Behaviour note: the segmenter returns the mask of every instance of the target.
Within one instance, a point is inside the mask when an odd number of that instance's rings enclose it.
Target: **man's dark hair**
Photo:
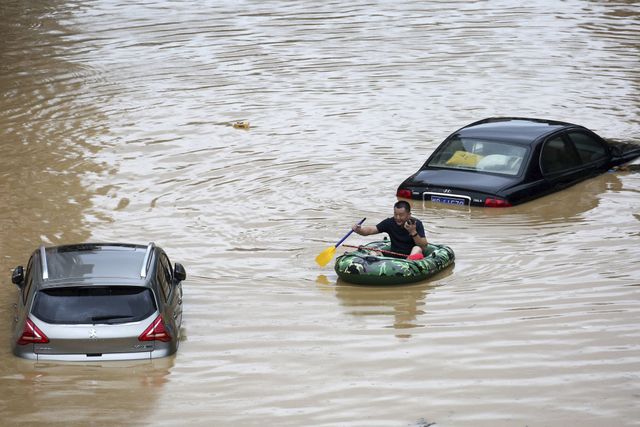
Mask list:
[[[408,212],[412,211],[411,210],[411,205],[406,201],[405,201],[402,200],[395,203],[394,206],[395,209],[404,209]]]

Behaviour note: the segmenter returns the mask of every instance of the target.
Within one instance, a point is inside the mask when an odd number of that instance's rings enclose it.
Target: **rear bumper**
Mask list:
[[[115,353],[93,354],[48,354],[29,352],[16,352],[15,355],[21,358],[38,361],[65,361],[72,362],[113,361],[136,360],[150,360],[169,356],[176,352],[168,348],[162,348],[147,352]]]

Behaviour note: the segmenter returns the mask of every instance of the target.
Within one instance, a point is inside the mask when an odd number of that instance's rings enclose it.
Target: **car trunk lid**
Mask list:
[[[502,175],[458,170],[434,169],[431,169],[418,172],[403,185],[410,187],[415,185],[424,186],[431,190],[442,190],[461,191],[480,192],[488,194],[495,194],[517,182],[518,177],[506,176]]]
[[[154,351],[154,342],[141,342],[138,338],[141,333],[152,322],[153,316],[146,321],[125,324],[109,325],[102,324],[88,325],[53,325],[34,318],[34,322],[49,338],[49,343],[34,343],[34,353],[41,355],[85,355],[89,357],[101,357],[105,354],[148,352]]]

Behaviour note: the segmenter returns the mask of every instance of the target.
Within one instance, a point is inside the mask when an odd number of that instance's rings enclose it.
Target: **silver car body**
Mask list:
[[[18,266],[14,271],[12,280],[19,288],[12,345],[14,354],[24,358],[38,360],[89,361],[150,359],[167,356],[174,353],[179,346],[182,315],[182,282],[187,274],[179,263],[172,268],[167,256],[161,248],[151,243],[147,246],[124,244],[89,244],[41,247],[32,254],[26,269]]]

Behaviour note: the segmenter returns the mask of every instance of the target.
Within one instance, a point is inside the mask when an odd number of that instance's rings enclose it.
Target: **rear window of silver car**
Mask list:
[[[35,298],[31,314],[44,322],[54,324],[116,324],[140,321],[152,315],[156,310],[155,301],[151,289],[137,286],[80,286],[76,287],[65,287],[46,289],[39,291]]]

